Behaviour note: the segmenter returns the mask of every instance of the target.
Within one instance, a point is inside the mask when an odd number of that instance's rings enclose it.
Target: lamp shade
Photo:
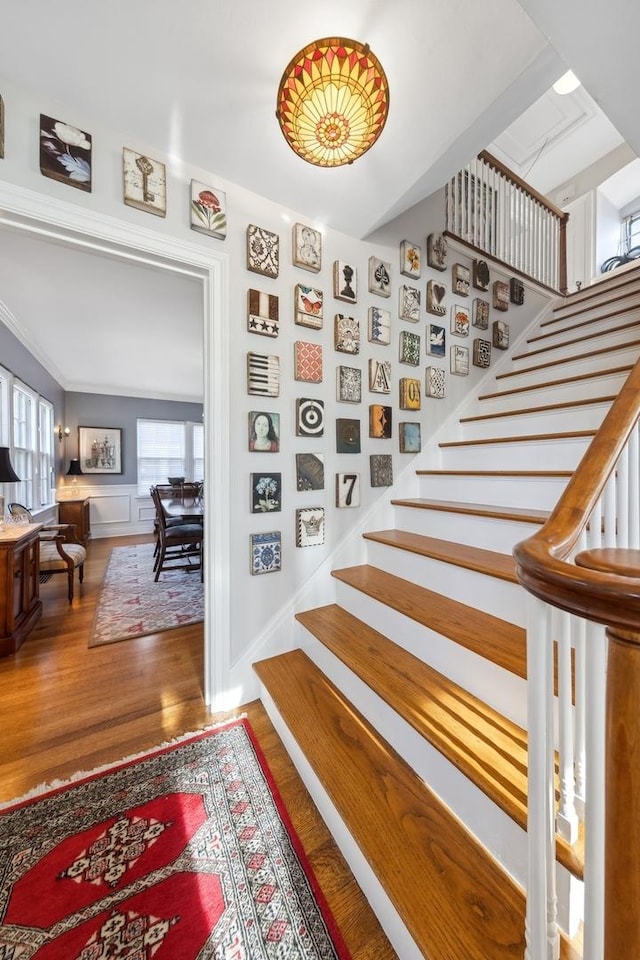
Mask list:
[[[74,458],[70,460],[69,467],[67,471],[67,476],[80,476],[84,474],[81,468],[80,463],[78,458]]]
[[[339,37],[317,40],[305,47],[294,56],[284,72],[278,89],[276,115],[285,138],[293,150],[304,160],[323,167],[333,167],[352,163],[373,145],[381,133],[387,118],[389,103],[388,83],[384,70],[367,45],[353,40]]]
[[[0,447],[0,482],[5,483],[16,482],[20,482],[20,478],[16,474],[10,461],[10,451],[9,447]]]

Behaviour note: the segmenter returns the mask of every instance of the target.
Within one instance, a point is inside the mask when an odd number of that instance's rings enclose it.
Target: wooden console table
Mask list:
[[[35,625],[42,613],[42,605],[39,595],[39,533],[43,524],[35,523],[20,525],[6,523],[0,526],[0,656],[6,656],[16,652]]]
[[[62,499],[57,501],[58,509],[58,518],[60,523],[71,523],[76,525],[76,536],[83,544],[86,547],[91,534],[90,523],[90,497],[81,497],[77,499]]]

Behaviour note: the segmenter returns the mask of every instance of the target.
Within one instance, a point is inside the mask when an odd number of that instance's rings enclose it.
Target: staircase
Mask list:
[[[255,664],[266,706],[401,960],[497,960],[524,956],[527,861],[526,593],[516,580],[511,550],[545,521],[638,356],[640,345],[640,269],[620,273],[561,301],[550,318],[534,327],[524,349],[511,357],[511,369],[496,376],[494,388],[478,397],[474,410],[459,419],[455,435],[440,444],[440,469],[417,470],[415,499],[393,499],[396,528],[366,533],[367,564],[334,571],[336,603],[298,613],[300,648]],[[583,837],[573,846],[557,838],[557,867],[563,958],[580,958],[577,909],[583,873]]]

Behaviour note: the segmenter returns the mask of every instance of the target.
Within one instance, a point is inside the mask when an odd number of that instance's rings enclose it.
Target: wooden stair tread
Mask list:
[[[636,327],[640,324],[640,318],[636,320],[599,330],[594,333],[586,334],[563,341],[541,347],[512,356],[513,361],[521,360],[530,357],[577,344],[590,340],[616,333]]]
[[[630,341],[624,344],[615,345],[590,351],[587,353],[551,360],[538,364],[534,364],[528,367],[524,367],[509,372],[501,373],[496,375],[496,380],[517,376],[567,364],[575,361],[591,359],[606,354],[627,350],[633,347],[640,346],[640,339]]]
[[[607,376],[629,373],[633,367],[633,364],[625,364],[620,366],[578,374],[553,380],[541,381],[504,390],[481,395],[479,396],[479,400],[500,398],[514,394],[534,390],[554,388],[554,387]]]
[[[460,441],[451,441],[441,442],[437,445],[442,448],[473,446],[504,443],[537,442],[541,441],[554,440],[577,439],[586,438],[595,436],[596,430],[585,430],[581,431],[571,431],[552,433],[483,438]]]
[[[543,524],[550,515],[550,511],[534,510],[526,508],[506,507],[468,502],[439,500],[420,498],[391,499],[391,505],[475,515],[497,519]]]
[[[528,740],[526,731],[454,682],[336,604],[332,604],[297,614],[296,619],[398,714],[478,787],[525,831],[527,823],[527,802]],[[558,837],[557,852],[559,861],[582,880],[583,875],[582,850],[575,851]]]
[[[616,276],[614,272],[608,277],[579,291],[573,292],[564,298],[562,302],[553,308],[553,314],[577,312],[583,312],[587,309],[592,309],[596,306],[627,297],[635,291],[624,290],[640,283],[636,265],[627,272]],[[540,325],[544,325],[554,322],[549,320]]]
[[[415,475],[422,476],[467,476],[480,478],[485,477],[524,478],[568,478],[572,476],[573,471],[520,470],[460,470],[438,469],[417,469]]]
[[[459,418],[460,423],[477,422],[515,416],[525,416],[529,414],[565,410],[608,403],[612,403],[615,399],[615,395],[610,395],[591,398],[518,408],[513,408],[506,411],[501,411],[493,413],[463,417]]]
[[[518,583],[515,572],[515,562],[512,556],[480,548],[418,534],[409,531],[394,529],[363,533],[364,538],[423,556],[510,582]]]
[[[601,325],[604,320],[634,311],[640,311],[640,303],[624,307],[620,307],[607,313],[600,313],[595,317],[562,328],[549,331],[545,333],[535,335],[527,339],[526,343],[532,343],[551,338],[596,324]],[[610,333],[610,329],[599,332],[602,334]]]
[[[524,629],[485,612],[476,609],[370,565],[364,564],[332,571],[333,577],[414,621],[488,660],[515,675],[526,680],[526,634]]]
[[[523,956],[525,903],[522,891],[404,761],[299,649],[255,664],[257,674],[291,732],[424,956],[452,960],[498,960]]]

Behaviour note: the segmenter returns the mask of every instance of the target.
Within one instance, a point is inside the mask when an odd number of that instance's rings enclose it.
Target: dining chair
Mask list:
[[[162,506],[162,500],[156,487],[152,487],[150,491],[156,510],[156,518],[158,530],[158,548],[154,564],[154,580],[158,581],[161,572],[170,570],[183,569],[199,569],[201,582],[203,579],[203,554],[202,550],[203,534],[203,525],[199,523],[180,522],[171,524],[168,522]],[[197,560],[198,568],[193,564],[191,560]]]
[[[86,547],[77,539],[76,525],[68,523],[60,524],[45,524],[39,532],[39,568],[41,573],[66,573],[68,580],[68,599],[70,604],[73,600],[74,592],[74,575],[77,568],[80,583],[83,583],[84,565],[87,554]],[[13,517],[21,517],[30,523],[35,521],[31,511],[23,505],[13,501],[8,506],[9,514]]]

